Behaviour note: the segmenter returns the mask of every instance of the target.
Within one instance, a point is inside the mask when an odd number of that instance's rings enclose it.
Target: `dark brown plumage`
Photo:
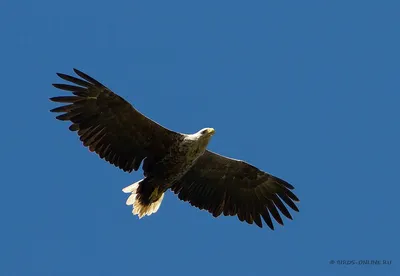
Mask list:
[[[182,200],[187,201],[194,206],[208,211],[215,217],[222,215],[229,216],[238,216],[239,220],[262,227],[262,219],[271,229],[275,229],[271,218],[283,225],[282,214],[289,219],[293,219],[286,205],[295,211],[299,211],[295,203],[300,200],[292,192],[293,186],[281,179],[264,172],[246,162],[222,156],[205,149],[214,131],[213,129],[204,129],[195,134],[189,135],[178,133],[167,129],[143,115],[122,98],[93,78],[78,70],[73,69],[81,79],[60,73],[56,74],[61,78],[73,84],[52,84],[56,88],[71,92],[74,96],[62,96],[50,98],[55,102],[65,104],[50,111],[60,113],[56,118],[63,121],[71,121],[70,130],[77,132],[83,144],[108,162],[127,172],[137,171],[143,160],[144,179],[125,188],[125,192],[132,193],[126,203],[135,207],[133,213],[141,217],[156,212],[160,205],[165,191],[170,189]]]
[[[299,211],[294,202],[300,200],[290,191],[294,187],[283,180],[261,171],[255,167],[243,161],[225,157],[209,151],[206,151],[196,162],[192,168],[170,189],[178,195],[179,199],[187,201],[194,206],[209,211],[215,218],[222,214],[226,216],[232,216],[237,215],[239,220],[248,222],[250,224],[254,223],[262,228],[261,216],[270,228],[274,229],[271,218],[269,212],[277,222],[283,225],[283,222],[279,214],[278,210],[289,219],[293,219],[283,203],[284,202],[295,211]]]
[[[152,121],[136,110],[127,102],[122,98],[100,83],[89,76],[74,68],[75,73],[83,79],[83,80],[60,73],[56,74],[61,78],[79,86],[63,84],[53,84],[54,87],[63,90],[70,91],[76,96],[68,96],[54,97],[49,100],[56,102],[69,104],[50,110],[53,112],[61,112],[65,113],[55,117],[59,120],[73,122],[69,129],[77,132],[84,145],[110,163],[128,172],[133,170],[137,171],[143,159],[147,157],[150,159],[155,160],[166,153],[166,151],[175,141],[180,139],[181,135],[175,132],[169,130]]]

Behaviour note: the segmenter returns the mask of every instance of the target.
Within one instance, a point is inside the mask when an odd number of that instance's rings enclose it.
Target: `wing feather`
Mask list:
[[[52,84],[59,89],[71,92],[75,96],[61,96],[49,98],[51,101],[66,104],[52,109],[51,112],[64,113],[55,117],[59,120],[73,122],[69,129],[77,132],[84,146],[88,147],[90,151],[95,152],[103,159],[125,171],[138,170],[143,159],[148,157],[155,162],[160,156],[164,155],[173,144],[178,142],[182,139],[182,135],[165,128],[141,114],[126,101],[99,82],[81,71],[74,69],[79,78],[60,73],[56,74],[62,79],[72,84]]]
[[[290,190],[295,189],[292,185],[285,181],[260,170],[244,161],[228,158],[206,150],[203,156],[199,157],[194,165],[183,177],[183,178],[172,186],[171,190],[178,195],[179,199],[187,201],[194,206],[208,211],[216,217],[222,214],[226,216],[237,216],[240,221],[245,221],[250,224],[255,223],[257,226],[262,227],[261,217],[268,226],[273,230],[274,228],[271,217],[277,222],[282,225],[284,224],[280,213],[291,220],[293,218],[285,204],[295,211],[300,211],[294,202],[300,201]]]

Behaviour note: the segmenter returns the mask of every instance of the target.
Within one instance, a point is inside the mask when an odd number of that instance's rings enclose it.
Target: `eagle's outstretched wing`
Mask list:
[[[270,215],[279,223],[283,225],[283,222],[278,210],[289,219],[293,219],[283,203],[284,202],[295,211],[299,211],[294,202],[300,200],[290,191],[294,187],[283,180],[266,173],[245,162],[225,157],[209,151],[206,151],[196,162],[190,170],[186,173],[184,177],[171,188],[178,196],[180,200],[188,201],[192,205],[201,209],[205,209],[217,217],[222,213],[226,216],[232,216],[237,215],[241,221],[246,221],[251,225],[254,221],[260,228],[262,225],[261,216],[270,228],[274,228]]]
[[[61,78],[76,85],[62,84],[53,84],[53,86],[62,90],[71,91],[75,96],[63,96],[50,98],[51,101],[68,104],[53,109],[50,111],[64,113],[55,118],[64,121],[71,121],[73,124],[68,128],[72,131],[76,131],[84,145],[110,163],[126,171],[138,170],[143,159],[147,157],[150,160],[155,160],[158,156],[162,156],[172,144],[178,142],[181,138],[181,134],[172,131],[165,128],[146,117],[132,107],[129,103],[96,80],[82,72],[74,68],[75,73],[82,79],[59,73],[57,75]]]

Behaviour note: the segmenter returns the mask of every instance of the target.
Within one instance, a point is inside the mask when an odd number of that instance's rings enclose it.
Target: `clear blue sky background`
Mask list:
[[[95,1],[90,4],[79,1],[6,1],[0,4],[1,109],[1,224],[0,275],[399,275],[399,192],[400,40],[400,1],[224,1]],[[189,134],[209,125],[217,129],[209,148],[222,154],[245,160],[292,183],[300,200],[300,212],[275,231],[241,223],[233,217],[215,219],[206,212],[197,210],[168,193],[158,213],[139,221],[125,204],[126,196],[120,189],[142,178],[142,173],[127,174],[103,161],[83,147],[75,135],[67,130],[68,123],[57,122],[48,110],[56,106],[47,99],[60,93],[50,85],[59,81],[55,72],[71,73],[74,66],[98,79],[130,102],[143,113],[171,129]],[[346,266],[329,264],[330,260],[361,260],[392,260],[392,265]]]

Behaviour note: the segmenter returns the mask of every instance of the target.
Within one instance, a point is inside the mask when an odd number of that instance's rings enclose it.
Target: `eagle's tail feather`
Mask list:
[[[149,216],[154,213],[157,212],[160,206],[164,196],[164,193],[161,194],[157,200],[153,202],[148,204],[144,204],[138,197],[139,194],[137,192],[139,185],[141,181],[136,182],[131,185],[126,187],[122,190],[125,193],[131,193],[126,202],[127,205],[133,205],[133,209],[132,211],[133,215],[138,215],[139,219],[146,215]]]

